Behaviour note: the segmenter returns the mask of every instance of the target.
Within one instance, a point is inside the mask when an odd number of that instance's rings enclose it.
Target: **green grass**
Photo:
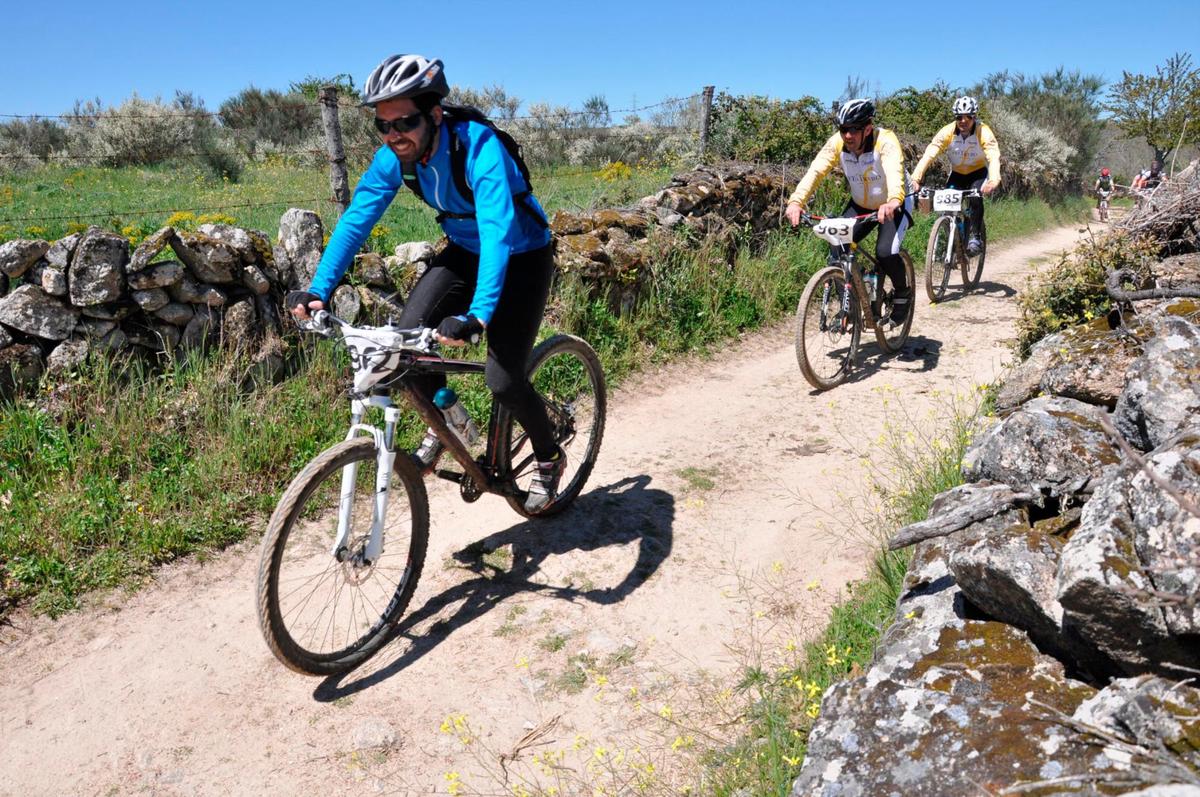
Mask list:
[[[329,232],[336,218],[326,171],[318,168],[299,168],[276,158],[249,164],[237,183],[213,179],[200,165],[188,162],[141,168],[78,168],[56,165],[5,175],[0,191],[0,242],[15,238],[43,238],[51,241],[92,224],[126,235],[136,242],[168,223],[185,228],[207,221],[221,221],[263,231],[274,239],[282,213],[291,206],[317,211]],[[577,211],[628,203],[661,187],[670,173],[669,167],[638,168],[617,179],[603,179],[599,170],[566,167],[533,172],[532,179],[538,197],[549,213],[562,209]],[[409,192],[402,190],[373,231],[371,243],[379,251],[390,251],[396,244],[416,240],[434,240],[441,235],[432,213]],[[361,166],[349,174],[352,186],[361,175]]]
[[[309,458],[344,435],[346,359],[333,343],[309,341],[289,352],[292,377],[280,386],[242,390],[247,364],[219,352],[173,364],[163,371],[131,364],[118,374],[94,364],[49,394],[0,406],[0,602],[29,601],[36,610],[57,614],[76,606],[81,595],[102,587],[136,584],[157,565],[179,557],[218,549],[260,530],[282,489]],[[779,231],[760,246],[744,245],[731,255],[712,248],[666,256],[645,267],[642,297],[632,312],[621,315],[571,274],[560,278],[543,334],[561,330],[583,336],[599,351],[611,389],[639,367],[710,347],[735,335],[791,316],[808,276],[825,262],[825,246],[808,232]],[[187,206],[321,194],[326,178],[279,165],[254,164],[239,183],[212,183],[201,175],[165,169],[77,170],[50,168],[20,176],[0,189],[0,213],[81,215],[106,206]],[[547,205],[576,208],[648,194],[665,181],[665,170],[635,170],[631,179],[610,181],[579,174],[535,175]],[[1000,201],[990,205],[988,218],[993,242],[1022,235],[1086,212],[1087,201],[1061,206]],[[429,238],[435,235],[431,212],[405,212],[413,199],[402,193],[393,212],[397,221],[387,236]],[[479,424],[486,424],[491,397],[480,379],[451,380]],[[281,205],[235,218],[238,224],[274,231]],[[414,447],[423,429],[406,413],[400,435],[401,446]],[[928,217],[920,217],[906,244],[923,249]],[[54,237],[70,228],[66,220],[57,228],[16,234]],[[161,217],[142,228],[149,232],[167,219]]]

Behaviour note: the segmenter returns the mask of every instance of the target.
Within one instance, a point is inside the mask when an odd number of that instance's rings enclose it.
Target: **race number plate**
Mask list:
[[[933,208],[934,212],[959,212],[962,208],[962,192],[958,190],[948,189],[943,189],[935,192],[933,200]]]
[[[853,231],[854,223],[852,219],[832,218],[822,220],[813,227],[814,234],[834,245],[847,245],[853,242]]]

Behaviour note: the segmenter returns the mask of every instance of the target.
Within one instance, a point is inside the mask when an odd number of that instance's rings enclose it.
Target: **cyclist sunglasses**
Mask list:
[[[956,116],[956,121],[968,120],[972,120],[975,118],[973,115],[965,114],[961,114]]]
[[[840,127],[839,130],[842,133],[860,133],[865,129],[865,125],[857,125],[853,126],[848,126]]]
[[[424,113],[419,111],[412,114],[391,120],[387,120],[376,117],[374,119],[374,125],[381,135],[386,135],[393,130],[398,133],[403,133],[416,129],[421,123]]]

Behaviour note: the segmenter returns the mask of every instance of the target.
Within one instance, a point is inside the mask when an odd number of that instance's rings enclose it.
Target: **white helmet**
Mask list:
[[[387,99],[406,97],[410,98],[425,94],[435,94],[443,98],[449,94],[449,86],[445,78],[443,64],[440,59],[429,59],[419,54],[396,54],[388,57],[373,70],[365,83],[362,94],[362,105],[373,106]]]
[[[975,98],[968,96],[962,96],[955,100],[953,104],[952,109],[954,115],[969,115],[973,116],[977,115],[978,109],[978,103]]]

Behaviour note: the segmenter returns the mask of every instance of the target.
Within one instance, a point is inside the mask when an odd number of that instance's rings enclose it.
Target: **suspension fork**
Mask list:
[[[386,396],[372,396],[368,400],[352,399],[351,424],[346,439],[350,440],[365,433],[373,438],[376,455],[376,473],[371,532],[363,554],[363,564],[369,565],[377,560],[383,549],[383,526],[387,511],[391,476],[396,456],[395,433],[401,412]],[[343,467],[339,503],[337,531],[331,553],[340,560],[344,560],[349,546],[355,487],[357,479],[358,462]],[[368,404],[384,408],[385,423],[383,429],[361,423]]]

